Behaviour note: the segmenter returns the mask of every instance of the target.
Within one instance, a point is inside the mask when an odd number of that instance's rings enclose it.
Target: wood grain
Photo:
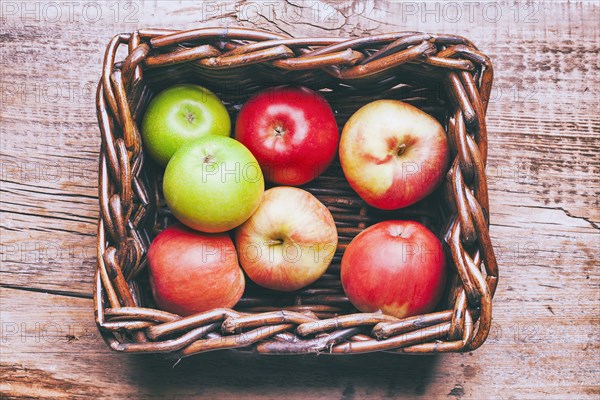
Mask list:
[[[546,308],[535,302],[523,308],[521,315],[509,319],[504,317],[514,306],[504,302],[497,307],[499,317],[495,330],[485,346],[474,353],[418,357],[387,354],[371,354],[345,357],[315,356],[261,356],[232,352],[217,352],[182,360],[178,363],[155,356],[129,356],[108,351],[96,330],[91,313],[91,300],[2,288],[0,295],[1,304],[11,303],[11,308],[2,313],[2,376],[6,377],[0,385],[0,394],[7,397],[31,397],[54,398],[92,395],[99,398],[269,398],[332,398],[353,399],[376,398],[445,398],[449,393],[475,399],[485,398],[508,399],[511,393],[518,393],[520,398],[591,398],[598,393],[596,360],[592,354],[598,350],[598,334],[591,334],[598,321],[574,310],[557,306],[555,313],[573,313],[569,320],[557,319],[551,314],[532,323],[530,315]],[[589,356],[573,357],[577,353]]]
[[[600,241],[600,141],[598,45],[600,8],[596,2],[479,3],[468,7],[461,2],[454,11],[444,3],[345,1],[338,4],[290,0],[281,2],[99,2],[99,17],[82,1],[53,18],[47,2],[33,2],[28,15],[20,2],[2,2],[0,18],[0,226],[2,338],[0,397],[154,397],[280,397],[387,398],[597,398],[600,394],[600,318],[598,314]],[[397,30],[414,30],[460,34],[473,40],[494,62],[497,77],[488,115],[490,144],[488,166],[491,206],[491,233],[498,255],[501,278],[494,304],[494,330],[486,345],[472,354],[425,357],[368,355],[336,359],[325,357],[273,358],[223,352],[185,360],[171,370],[171,364],[157,357],[131,357],[110,353],[96,332],[90,300],[95,259],[95,225],[98,214],[96,165],[100,143],[93,99],[105,45],[113,34],[148,27],[186,28],[217,25],[255,26],[295,36],[356,35]]]

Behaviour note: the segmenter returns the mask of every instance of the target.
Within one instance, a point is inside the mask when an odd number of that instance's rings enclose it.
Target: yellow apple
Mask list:
[[[259,285],[271,289],[283,291],[294,291],[313,283],[325,272],[331,262],[336,249],[338,240],[337,231],[333,217],[328,209],[310,193],[299,188],[279,186],[266,191],[256,212],[235,231],[235,241],[240,263],[250,279]]]

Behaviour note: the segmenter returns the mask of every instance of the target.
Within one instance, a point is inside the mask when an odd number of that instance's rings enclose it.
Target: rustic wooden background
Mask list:
[[[468,2],[438,3],[366,1],[321,2],[309,0],[216,2],[143,1],[109,2],[39,2],[4,1],[0,2],[1,256],[0,398],[69,398],[83,396],[102,398],[321,398],[364,399],[368,398],[577,399],[600,398],[600,248],[598,199],[600,190],[599,33],[600,7],[596,1]],[[95,263],[95,227],[98,216],[97,161],[100,142],[94,106],[94,94],[105,45],[113,34],[145,27],[188,28],[219,25],[256,26],[296,36],[327,35],[349,36],[401,30],[455,33],[471,38],[494,61],[497,79],[489,113],[490,153],[488,170],[491,202],[491,234],[499,257],[501,279],[495,301],[492,333],[486,344],[474,353],[418,357],[373,354],[335,358],[326,356],[266,357],[228,352],[210,353],[181,361],[176,367],[157,356],[134,356],[111,353],[99,336],[93,321],[92,280]]]

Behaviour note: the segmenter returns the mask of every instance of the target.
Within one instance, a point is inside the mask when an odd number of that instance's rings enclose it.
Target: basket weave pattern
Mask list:
[[[494,73],[489,59],[468,40],[459,36],[403,32],[356,38],[291,38],[267,32],[241,28],[204,28],[187,31],[152,29],[117,35],[108,43],[96,99],[99,125],[102,139],[99,178],[100,209],[94,299],[97,325],[108,345],[115,351],[144,353],[165,352],[178,358],[219,349],[234,349],[272,354],[326,353],[341,354],[381,351],[420,353],[469,351],[481,346],[490,331],[493,297],[497,284],[498,270],[489,234],[488,194],[485,172],[488,145],[485,119]],[[414,104],[437,118],[446,128],[453,157],[443,187],[421,203],[395,212],[383,212],[370,208],[350,189],[336,161],[321,177],[304,186],[331,210],[337,225],[340,240],[332,265],[318,282],[292,294],[272,292],[250,284],[235,309],[218,309],[184,318],[155,308],[148,290],[145,253],[153,237],[173,220],[163,201],[161,190],[162,170],[144,155],[138,126],[139,118],[152,95],[162,88],[177,82],[193,82],[207,87],[223,99],[233,119],[245,99],[265,87],[283,83],[301,84],[320,91],[333,107],[340,127],[361,106],[377,98],[395,98]],[[434,313],[401,319],[378,313],[359,313],[343,294],[339,277],[339,261],[349,241],[367,226],[385,219],[413,219],[421,222],[437,233],[446,245],[450,275],[445,299]],[[128,51],[125,60],[116,62],[117,50],[122,44]]]

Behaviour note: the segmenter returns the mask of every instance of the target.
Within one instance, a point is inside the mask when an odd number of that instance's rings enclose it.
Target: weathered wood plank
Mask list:
[[[9,289],[0,289],[0,300],[3,305],[10,304],[10,308],[4,308],[1,317],[1,342],[2,347],[0,397],[16,398],[27,397],[56,398],[82,396],[102,398],[267,398],[271,399],[332,398],[354,399],[373,398],[410,398],[428,399],[449,397],[507,399],[514,395],[521,399],[594,398],[600,393],[596,384],[600,378],[594,354],[599,348],[598,317],[590,318],[589,310],[568,303],[554,304],[553,315],[542,302],[521,302],[517,311],[511,302],[501,302],[497,308],[493,332],[488,345],[472,353],[425,357],[372,354],[357,356],[291,356],[261,357],[233,352],[216,352],[182,360],[177,365],[158,356],[133,356],[110,352],[100,337],[93,322],[91,300]],[[532,321],[533,313],[540,317]]]
[[[600,140],[598,43],[600,7],[596,2],[424,2],[345,1],[338,4],[291,0],[274,2],[159,2],[151,1],[74,3],[72,13],[59,1],[60,18],[54,18],[48,2],[33,2],[26,11],[21,1],[0,3],[0,248],[1,368],[0,397],[151,397],[266,398],[484,398],[597,398],[600,394],[599,270],[600,248]],[[488,114],[490,142],[488,168],[492,221],[491,234],[498,254],[501,280],[494,304],[494,328],[488,343],[472,354],[437,357],[409,357],[370,355],[341,358],[316,357],[273,358],[222,352],[185,360],[175,367],[157,357],[131,357],[110,353],[95,331],[91,300],[5,288],[17,287],[90,297],[95,259],[95,223],[98,215],[96,173],[99,143],[94,106],[94,94],[104,48],[112,34],[155,26],[178,28],[223,25],[256,26],[295,36],[358,35],[397,30],[455,33],[472,39],[494,62],[497,79]]]

